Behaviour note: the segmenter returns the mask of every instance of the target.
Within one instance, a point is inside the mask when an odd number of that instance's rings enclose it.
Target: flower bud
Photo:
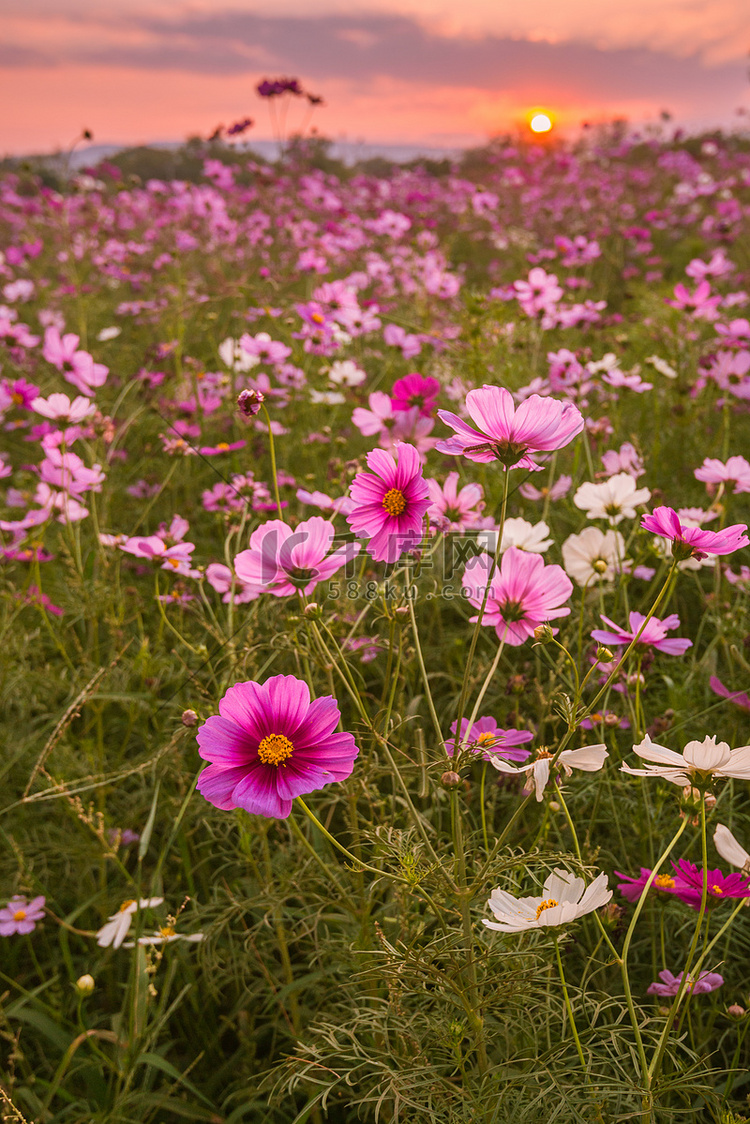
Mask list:
[[[534,636],[536,641],[543,644],[547,644],[551,642],[553,638],[553,631],[549,624],[543,623],[534,628]]]
[[[241,414],[246,417],[251,417],[256,415],[260,412],[261,406],[265,399],[265,395],[260,391],[249,389],[244,389],[239,394],[237,400],[237,406]]]
[[[701,803],[701,794],[700,790],[690,785],[683,787],[680,805],[681,809],[685,812],[694,814],[700,811]]]
[[[603,559],[596,559],[592,564],[592,569],[599,574],[603,575],[606,571],[608,566],[607,562]]]
[[[712,793],[706,793],[704,797],[705,808],[707,812],[711,811],[715,806],[717,802],[716,796]]]
[[[181,721],[184,726],[189,728],[196,726],[199,720],[198,714],[193,709],[186,709],[181,716]]]
[[[616,714],[609,712],[604,715],[604,725],[611,728],[619,726],[620,719]]]
[[[322,615],[322,611],[320,605],[316,602],[311,602],[306,605],[303,611],[303,615],[307,618],[314,619],[319,619]]]
[[[746,1014],[745,1008],[738,1004],[732,1004],[727,1009],[727,1015],[733,1018],[741,1018]]]
[[[614,655],[611,650],[603,646],[599,646],[596,651],[596,658],[598,662],[611,663],[614,659]]]
[[[74,985],[79,995],[83,996],[90,995],[93,991],[95,987],[95,979],[89,974],[84,974],[77,979]]]
[[[461,779],[458,773],[451,771],[446,771],[441,777],[441,783],[443,787],[449,790],[457,788],[461,783]]]

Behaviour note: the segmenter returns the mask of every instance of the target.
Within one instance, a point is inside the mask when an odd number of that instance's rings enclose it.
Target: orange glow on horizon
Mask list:
[[[532,132],[539,134],[548,132],[552,129],[553,123],[552,119],[548,113],[538,112],[533,114],[529,122],[529,126]]]

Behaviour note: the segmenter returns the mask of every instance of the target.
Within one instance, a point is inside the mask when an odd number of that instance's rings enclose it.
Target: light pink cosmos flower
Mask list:
[[[435,524],[443,531],[462,531],[477,526],[481,519],[481,513],[485,505],[483,500],[484,492],[481,484],[471,483],[458,490],[459,472],[450,472],[442,486],[434,478],[427,481],[431,503],[427,513],[431,522]]]
[[[89,398],[81,396],[76,396],[72,402],[68,396],[62,393],[53,393],[46,399],[42,397],[36,397],[31,403],[32,410],[41,416],[54,420],[63,421],[67,423],[78,423],[95,412],[96,408]]]
[[[8,936],[16,934],[25,935],[31,933],[44,915],[45,897],[40,895],[29,901],[23,896],[15,895],[8,902],[4,908],[0,910],[0,936]]]
[[[562,604],[573,592],[573,584],[559,565],[545,565],[542,557],[511,546],[503,555],[501,563],[493,575],[482,623],[495,626],[498,638],[513,646],[519,646],[532,636],[539,625],[552,619],[568,615],[571,609]],[[468,594],[468,600],[477,610],[481,608],[489,573],[493,562],[487,554],[480,554],[468,562],[464,572],[463,585]],[[474,623],[479,617],[472,617]]]
[[[123,543],[118,544],[120,549],[137,557],[149,559],[153,561],[162,563],[161,569],[173,570],[182,576],[198,577],[200,572],[190,569],[190,556],[195,548],[195,544],[183,542],[177,542],[173,545],[167,546],[163,538],[156,534],[146,537],[136,536],[129,538]]]
[[[682,655],[692,644],[692,640],[680,638],[667,638],[666,633],[681,625],[678,614],[672,614],[663,620],[652,617],[641,634],[636,645],[638,649],[650,646],[664,653],[674,655]],[[591,635],[597,642],[610,646],[628,646],[638,633],[646,617],[635,611],[631,611],[629,615],[630,631],[620,627],[603,614],[601,618],[613,631],[609,631],[598,629],[592,630]]]
[[[533,739],[532,732],[513,728],[501,729],[494,718],[487,716],[476,719],[474,725],[469,728],[469,718],[463,718],[461,724],[461,736],[459,740],[460,745],[481,756],[486,761],[490,761],[493,755],[497,754],[509,761],[525,761],[530,755],[530,751],[519,747]],[[454,756],[456,740],[455,736],[444,743],[448,756]],[[450,727],[452,734],[456,734],[457,724],[454,720]]]
[[[519,486],[519,493],[526,499],[537,502],[544,501],[548,499],[553,502],[565,497],[569,491],[572,483],[572,477],[563,474],[558,479],[550,488],[544,487],[540,489],[528,482],[524,483]]]
[[[341,512],[345,515],[349,515],[356,505],[348,496],[333,498],[322,492],[316,490],[312,492],[299,488],[296,492],[296,497],[301,503],[317,507],[322,510],[331,512],[335,514]]]
[[[105,365],[94,362],[93,357],[87,352],[78,349],[79,336],[73,333],[68,333],[62,336],[56,327],[46,328],[43,350],[43,355],[46,360],[62,372],[67,381],[73,384],[82,394],[90,396],[94,394],[94,389],[103,385],[110,371]]]
[[[406,551],[415,549],[421,540],[424,516],[431,503],[428,486],[422,475],[419,452],[413,445],[398,444],[394,446],[395,456],[379,448],[367,454],[368,467],[373,471],[358,473],[351,484],[350,495],[357,507],[347,516],[347,521],[356,535],[369,538],[368,550],[373,560],[393,563]]]
[[[678,560],[683,560],[693,557],[700,560],[708,555],[726,555],[750,544],[750,540],[746,535],[747,526],[740,524],[733,525],[718,532],[707,531],[697,527],[686,527],[681,523],[677,512],[667,506],[661,506],[654,509],[653,513],[642,518],[641,525],[644,529],[672,541],[672,554]]]
[[[466,399],[466,408],[477,429],[472,428],[453,413],[439,409],[438,415],[457,435],[437,443],[436,450],[453,455],[463,455],[476,462],[500,461],[505,468],[518,467],[534,470],[539,468],[530,454],[560,449],[584,429],[584,419],[575,405],[533,394],[516,408],[511,392],[502,387],[485,385],[469,392]]]
[[[237,575],[247,587],[258,592],[266,592],[278,597],[289,596],[298,592],[311,593],[319,582],[329,580],[339,569],[356,556],[361,548],[359,543],[345,542],[329,553],[336,533],[333,524],[319,516],[315,516],[293,529],[281,520],[271,520],[255,530],[251,536],[249,548],[236,556],[234,562]]]
[[[255,600],[260,596],[260,592],[256,589],[248,586],[235,575],[233,575],[231,569],[222,563],[211,563],[206,568],[205,577],[213,589],[223,594],[222,601],[226,603],[242,604]]]
[[[743,456],[732,456],[725,463],[717,459],[711,458],[706,458],[702,466],[694,471],[696,479],[708,483],[734,483],[734,493],[750,492],[750,464]]]

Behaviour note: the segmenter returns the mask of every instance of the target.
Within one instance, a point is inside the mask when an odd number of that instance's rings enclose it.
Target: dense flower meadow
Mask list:
[[[193,180],[145,179],[108,162],[56,185],[25,167],[0,178],[0,567],[3,715],[0,916],[0,1095],[5,1119],[38,1122],[411,1122],[744,1121],[748,1108],[750,829],[750,143],[740,137],[629,137],[615,128],[573,146],[497,142],[452,164],[346,170],[295,146],[275,165],[213,139]]]

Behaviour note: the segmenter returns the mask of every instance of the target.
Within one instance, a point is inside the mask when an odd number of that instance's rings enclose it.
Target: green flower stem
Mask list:
[[[582,856],[576,830],[566,802],[561,789],[555,780],[554,785],[555,793],[565,815],[572,837],[577,858],[582,863]],[[593,916],[599,928],[602,937],[609,947],[614,956],[617,963],[620,963],[620,956],[610,938],[602,921],[598,910],[594,910]]]
[[[496,672],[504,647],[504,636],[500,641],[498,650],[478,695],[470,716],[467,728],[467,734],[472,729],[485,694]],[[457,725],[457,740],[460,740],[460,731]]]
[[[621,971],[627,1004],[636,1040],[644,1083],[649,1091],[653,1082],[646,1056],[633,1002],[627,966],[628,953],[636,924],[647,899],[649,891],[662,866],[686,829],[688,822],[687,818],[683,818],[677,831],[668,845],[657,861],[644,887],[627,930],[620,959]]]
[[[456,725],[456,740],[454,752],[458,752],[460,743],[460,729],[465,710],[472,667],[476,648],[484,614],[489,596],[491,583],[499,562],[501,551],[509,488],[509,469],[505,468],[504,473],[502,502],[500,519],[497,532],[498,538],[495,552],[486,583],[484,595],[472,636],[460,693]]]
[[[469,985],[469,1002],[466,1009],[471,1011],[470,1021],[474,1032],[480,1071],[487,1072],[488,1064],[483,1020],[481,1014],[477,1009],[479,1002],[478,982],[474,957],[474,936],[472,927],[469,900],[471,892],[467,888],[466,868],[461,817],[457,792],[454,788],[450,793],[451,805],[451,822],[459,895],[462,928],[466,945],[465,970]]]
[[[407,596],[407,602],[412,628],[412,633],[429,711],[439,744],[444,746],[444,739],[434,703],[420,643],[413,598]],[[409,585],[409,574],[407,569],[406,578],[407,594]]]
[[[678,990],[675,996],[655,1053],[649,1068],[649,1079],[655,1080],[659,1072],[663,1056],[672,1026],[687,986],[706,910],[708,893],[708,870],[705,801],[705,793],[702,792],[700,813],[701,825],[701,840],[703,883],[701,900],[698,918]],[[685,825],[688,821],[686,815],[684,821]]]
[[[299,795],[295,799],[308,817],[335,848],[345,856],[353,865],[369,872],[379,877],[385,877],[406,885],[411,886],[410,882],[402,876],[378,869],[369,865],[356,857],[331,834],[318,819]]]
[[[270,416],[264,404],[260,406],[265,416],[268,430],[271,465],[275,501],[279,519],[283,521],[283,513],[279,493],[274,439]]]
[[[572,1007],[570,1000],[563,968],[559,947],[559,938],[555,934],[554,939],[556,958],[560,980],[563,992],[565,1004],[581,1067],[588,1081],[588,1072],[578,1032]]]
[[[343,654],[335,638],[325,626],[327,633],[335,647],[338,657],[334,659],[315,623],[312,622],[313,633],[337,671],[356,705],[363,723],[371,733],[374,739],[383,751],[398,783],[416,826],[435,866],[441,871],[451,891],[455,891],[455,886],[445,871],[430,841],[419,813],[413,803],[411,795],[391,754],[386,738],[376,730],[362,702]]]
[[[334,870],[315,849],[302,831],[295,818],[291,816],[286,821],[290,829],[309,854],[315,860],[338,891],[339,900],[353,913],[357,911],[349,894],[347,893]]]
[[[487,771],[489,762],[484,761],[481,777],[480,786],[480,805],[481,821],[484,847],[486,853],[489,853],[489,847],[487,825],[485,801],[485,784]]]

